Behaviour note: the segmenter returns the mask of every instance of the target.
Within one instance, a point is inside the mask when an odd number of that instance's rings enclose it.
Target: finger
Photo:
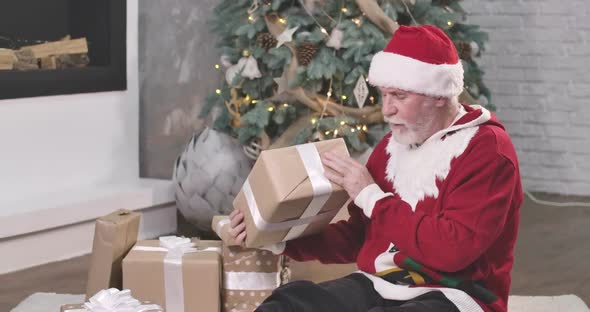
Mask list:
[[[322,163],[331,169],[343,175],[348,171],[348,166],[340,159],[336,157],[329,154],[326,154],[326,156],[322,158]]]
[[[229,218],[232,219],[239,211],[240,210],[235,209],[230,213]]]
[[[230,222],[231,228],[233,228],[237,226],[237,225],[241,223],[244,218],[244,217],[243,213],[239,212],[232,217]]]
[[[246,233],[245,231],[241,233],[235,238],[235,242],[238,244],[242,244],[245,241],[246,237]]]
[[[323,174],[325,174],[326,178],[332,182],[338,185],[342,185],[344,181],[344,177],[336,173],[335,173],[327,171]]]
[[[236,227],[230,229],[229,232],[231,236],[235,238],[241,233],[244,231],[246,226],[245,223],[241,223]]]

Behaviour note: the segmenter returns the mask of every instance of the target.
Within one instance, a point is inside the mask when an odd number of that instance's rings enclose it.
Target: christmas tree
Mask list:
[[[221,108],[216,115],[214,128],[232,134],[247,146],[246,151],[255,157],[260,150],[343,136],[349,146],[359,152],[376,143],[389,130],[383,123],[378,90],[367,84],[366,78],[373,55],[383,49],[399,25],[431,24],[442,28],[455,43],[464,67],[465,90],[461,96],[463,102],[490,105],[490,93],[482,81],[482,73],[474,59],[479,56],[487,39],[487,34],[479,30],[479,26],[464,24],[466,13],[457,0],[224,0],[215,8],[211,21],[212,30],[219,36],[218,46],[221,51],[220,64],[214,66],[225,75],[218,89],[206,98],[201,117],[208,116],[215,107]]]

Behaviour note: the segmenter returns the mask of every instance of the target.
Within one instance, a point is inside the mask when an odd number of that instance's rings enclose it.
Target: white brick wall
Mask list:
[[[479,63],[486,72],[484,80],[492,91],[492,99],[497,108],[497,116],[506,126],[514,142],[520,161],[523,184],[528,190],[577,195],[590,195],[590,73],[590,0],[466,0],[461,3],[468,14],[468,22],[480,25],[490,36],[487,48]]]

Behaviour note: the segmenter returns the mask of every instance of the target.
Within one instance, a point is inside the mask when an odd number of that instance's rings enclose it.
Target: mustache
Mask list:
[[[406,124],[406,121],[399,118],[391,117],[384,117],[384,121],[387,123],[392,124]]]

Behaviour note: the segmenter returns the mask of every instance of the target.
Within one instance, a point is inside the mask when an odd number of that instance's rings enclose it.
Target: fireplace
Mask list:
[[[69,37],[72,42],[84,42],[87,53],[71,55],[84,58],[83,66],[41,67],[42,59],[31,57],[32,63],[37,63],[38,69],[6,68],[0,69],[0,99],[110,91],[126,89],[126,0],[5,0],[0,11],[0,51],[17,54],[34,46],[57,42],[63,42]],[[49,55],[42,60],[54,59],[58,56]]]

